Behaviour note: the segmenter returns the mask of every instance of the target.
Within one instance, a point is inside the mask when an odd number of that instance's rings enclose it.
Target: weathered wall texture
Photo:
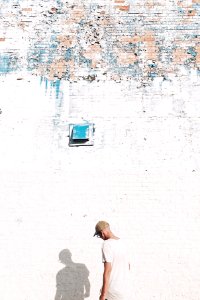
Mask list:
[[[200,184],[200,118],[199,91],[200,41],[199,22],[200,0],[174,1],[126,1],[122,0],[104,1],[58,1],[51,0],[19,1],[3,0],[0,4],[0,212],[0,296],[1,300],[62,300],[83,300],[82,290],[84,286],[88,289],[90,282],[90,300],[98,299],[103,269],[100,250],[101,240],[92,238],[95,224],[99,219],[107,219],[111,224],[114,232],[128,241],[133,264],[131,278],[132,300],[199,300],[200,256]],[[95,142],[93,147],[68,147],[68,123],[85,119],[95,123]]]
[[[173,75],[179,76],[184,73],[183,68],[187,70],[198,70],[200,62],[199,18],[200,6],[199,0],[176,1],[135,1],[115,0],[106,2],[98,1],[79,1],[75,2],[57,1],[5,1],[1,2],[1,29],[0,33],[1,53],[1,73],[27,69],[34,74],[46,76],[50,79],[61,78],[76,81],[81,79],[90,80],[117,80],[134,78],[136,80],[145,84],[156,77],[160,77],[165,81]]]

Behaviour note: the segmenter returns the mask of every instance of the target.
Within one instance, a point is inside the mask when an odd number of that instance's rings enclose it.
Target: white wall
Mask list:
[[[0,120],[0,134],[1,138],[0,155],[0,191],[1,207],[0,230],[1,245],[0,250],[0,290],[1,300],[35,300],[54,299],[56,291],[56,275],[63,266],[59,261],[59,253],[64,249],[70,249],[74,262],[85,264],[90,273],[91,300],[98,299],[102,273],[101,252],[100,254],[101,240],[93,238],[95,223],[101,218],[109,221],[115,233],[128,240],[133,262],[132,276],[133,300],[196,300],[200,298],[199,284],[200,272],[200,237],[199,169],[200,163],[199,151],[200,111],[198,103],[199,80],[194,73],[179,79],[175,78],[170,82],[155,81],[152,87],[138,87],[135,81],[91,83],[83,81],[74,84],[62,81],[58,100],[53,89],[49,87],[45,94],[45,86],[39,82],[38,78],[26,76],[24,80],[17,80],[16,75],[1,77]],[[84,118],[96,124],[95,144],[93,147],[68,148],[68,123],[79,118]]]

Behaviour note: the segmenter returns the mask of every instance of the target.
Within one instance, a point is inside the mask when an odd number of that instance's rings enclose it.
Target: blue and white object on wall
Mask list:
[[[94,145],[94,124],[92,123],[80,123],[78,124],[69,124],[69,146],[90,146]]]

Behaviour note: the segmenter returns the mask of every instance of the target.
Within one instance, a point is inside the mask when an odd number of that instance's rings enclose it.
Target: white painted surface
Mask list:
[[[56,274],[64,266],[58,262],[58,256],[61,250],[70,249],[73,261],[85,264],[90,273],[91,295],[89,299],[94,300],[98,298],[102,275],[102,268],[100,248],[102,242],[92,237],[95,223],[100,219],[105,219],[110,222],[115,233],[128,239],[133,260],[132,279],[133,296],[131,300],[200,300],[199,282],[200,274],[200,217],[200,187],[199,183],[200,151],[200,135],[199,79],[195,75],[179,79],[174,78],[172,82],[155,83],[152,87],[140,88],[133,82],[112,83],[90,83],[82,82],[71,84],[62,82],[60,97],[63,101],[60,106],[53,89],[45,94],[44,84],[40,85],[39,78],[27,77],[23,80],[16,80],[16,76],[1,77],[0,118],[0,135],[1,139],[0,154],[0,195],[1,207],[0,230],[1,245],[0,250],[0,294],[2,300],[35,300],[54,299],[56,288]],[[69,121],[84,118],[96,124],[95,147],[69,148],[67,133]]]

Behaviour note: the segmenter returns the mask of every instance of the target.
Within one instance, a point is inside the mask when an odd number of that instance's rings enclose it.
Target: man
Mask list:
[[[128,290],[130,287],[128,286],[129,278],[130,265],[125,245],[123,241],[112,233],[108,222],[104,221],[99,221],[95,227],[95,232],[94,236],[96,236],[104,240],[102,248],[102,258],[104,265],[103,279],[103,283],[99,300],[128,300]]]

